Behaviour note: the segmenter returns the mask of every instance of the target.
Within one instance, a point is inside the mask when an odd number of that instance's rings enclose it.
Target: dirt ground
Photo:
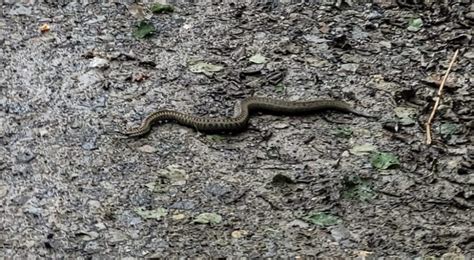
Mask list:
[[[175,4],[173,12],[151,13],[148,4],[124,4],[117,1],[90,2],[39,1],[34,4],[0,1],[0,257],[35,255],[45,257],[148,257],[205,256],[268,257],[286,256],[367,257],[374,256],[472,258],[474,251],[473,99],[473,46],[474,4],[468,0],[453,0],[447,5],[433,1],[379,1],[374,4],[359,4],[355,1],[327,1],[323,4],[185,4]],[[238,134],[207,135],[190,128],[171,123],[155,126],[149,135],[136,139],[125,138],[117,132],[138,125],[148,113],[163,107],[199,115],[232,116],[235,102],[252,95],[294,100],[329,98],[346,101],[359,110],[380,117],[367,118],[330,111],[302,117],[265,115],[253,115],[248,130]],[[433,123],[433,144],[426,146],[424,125],[433,106],[433,99],[455,50],[460,50],[444,89],[444,97]],[[140,39],[138,26],[142,20],[154,27],[154,33]]]

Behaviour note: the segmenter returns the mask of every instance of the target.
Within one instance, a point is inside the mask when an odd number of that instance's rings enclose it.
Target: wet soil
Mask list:
[[[33,4],[0,2],[0,256],[89,257],[256,256],[328,256],[337,257],[390,256],[409,257],[432,256],[472,256],[474,249],[473,209],[474,205],[473,140],[473,36],[474,3],[458,0],[448,6],[430,1],[377,1],[373,4],[339,2],[314,5],[292,4],[176,4],[173,13],[150,14],[144,4],[60,2]],[[255,115],[246,131],[238,134],[206,135],[189,128],[170,123],[154,127],[149,135],[138,139],[128,139],[116,132],[139,124],[148,113],[161,108],[208,116],[231,116],[235,102],[252,95],[295,100],[330,98],[347,101],[359,110],[379,116],[377,120],[334,112],[327,112],[302,117]],[[443,100],[433,123],[433,144],[425,145],[425,126],[440,82],[456,49],[459,53],[445,88]],[[395,156],[399,162],[384,170],[377,168],[372,157],[381,152]],[[132,34],[142,19],[155,27],[154,35],[140,40]],[[220,67],[213,72],[199,73],[189,68],[198,61]]]

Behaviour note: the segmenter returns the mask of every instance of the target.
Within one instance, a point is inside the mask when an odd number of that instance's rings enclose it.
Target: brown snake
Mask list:
[[[247,125],[251,113],[259,111],[263,112],[267,112],[279,115],[297,115],[306,114],[328,109],[351,113],[361,116],[368,117],[376,117],[374,116],[365,114],[352,108],[346,103],[342,101],[332,100],[293,101],[287,101],[263,97],[250,97],[243,100],[240,104],[240,114],[233,117],[225,117],[215,118],[190,115],[170,110],[159,110],[148,115],[143,121],[139,127],[129,129],[122,134],[132,137],[136,137],[144,135],[150,131],[153,124],[160,121],[173,120],[182,125],[192,127],[201,132],[234,132],[243,130]]]

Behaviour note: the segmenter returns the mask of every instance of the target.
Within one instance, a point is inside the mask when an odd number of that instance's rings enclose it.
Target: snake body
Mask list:
[[[350,105],[342,101],[332,100],[293,101],[288,101],[264,97],[250,97],[241,101],[240,106],[240,113],[233,117],[224,117],[216,118],[196,116],[170,110],[159,110],[150,114],[144,119],[139,127],[129,129],[122,134],[132,137],[137,137],[147,134],[151,129],[152,125],[157,122],[170,120],[175,121],[179,124],[191,127],[202,132],[235,132],[243,130],[247,126],[251,112],[257,112],[257,111],[270,113],[278,115],[299,115],[317,112],[323,110],[335,110],[343,112],[352,113],[360,116],[369,117],[374,117],[358,111],[350,107]]]

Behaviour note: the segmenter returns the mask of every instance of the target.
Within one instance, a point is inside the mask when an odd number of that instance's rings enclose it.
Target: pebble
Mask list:
[[[109,61],[106,59],[105,59],[98,57],[94,57],[91,61],[88,66],[90,68],[108,68],[109,66]]]
[[[153,153],[157,152],[158,149],[153,146],[149,145],[144,145],[136,149],[144,153]]]
[[[25,151],[17,155],[17,161],[21,163],[28,163],[32,161],[36,156],[33,152],[29,151]]]
[[[0,182],[0,199],[6,196],[8,192],[8,188],[9,188],[7,184],[5,183]]]
[[[466,18],[470,20],[474,20],[474,11],[472,12],[468,12],[465,16]]]

